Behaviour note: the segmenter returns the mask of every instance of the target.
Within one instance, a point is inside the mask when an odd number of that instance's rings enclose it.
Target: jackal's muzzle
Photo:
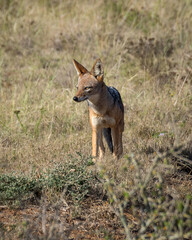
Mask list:
[[[80,97],[74,96],[73,99],[74,101],[79,102],[89,99],[88,98],[87,96]]]

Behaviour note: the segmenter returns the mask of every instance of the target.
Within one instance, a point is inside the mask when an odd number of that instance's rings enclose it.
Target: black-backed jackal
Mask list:
[[[99,160],[103,157],[105,150],[102,137],[104,135],[110,150],[117,160],[123,152],[122,138],[122,134],[124,130],[124,108],[121,97],[118,91],[113,87],[107,87],[103,80],[104,78],[104,72],[102,64],[100,59],[97,59],[90,72],[88,70],[75,60],[73,60],[78,76],[77,92],[73,99],[74,101],[79,102],[87,100],[89,109],[89,117],[92,128],[92,157],[96,160],[99,151]]]

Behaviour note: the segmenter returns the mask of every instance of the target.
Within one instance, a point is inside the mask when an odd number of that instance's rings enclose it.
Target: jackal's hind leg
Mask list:
[[[122,140],[122,133],[119,129],[118,127],[114,127],[116,128],[112,128],[112,132],[113,144],[113,155],[116,159],[120,159],[119,158],[123,151]]]
[[[120,132],[119,135],[119,140],[118,147],[119,145],[118,150],[118,151],[120,157],[123,153],[123,149],[122,136],[122,132]]]

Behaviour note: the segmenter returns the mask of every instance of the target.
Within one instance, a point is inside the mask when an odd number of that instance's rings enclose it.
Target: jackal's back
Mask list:
[[[111,87],[107,87],[108,91],[111,95],[113,97],[114,103],[114,104],[117,103],[123,113],[124,113],[124,108],[122,100],[120,94],[116,88],[109,86]]]

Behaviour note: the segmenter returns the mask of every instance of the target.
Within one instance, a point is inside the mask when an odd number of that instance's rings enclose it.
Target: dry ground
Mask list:
[[[192,151],[192,7],[192,1],[169,0],[155,1],[144,0],[134,1],[84,0],[80,1],[38,0],[33,1],[23,0],[0,0],[0,151],[0,173],[30,176],[34,176],[38,179],[41,174],[53,168],[58,163],[66,164],[79,153],[83,156],[89,157],[91,152],[91,130],[88,120],[88,111],[86,103],[78,104],[72,101],[74,95],[77,78],[72,62],[73,57],[90,70],[97,56],[104,62],[105,80],[106,84],[117,88],[121,94],[125,107],[125,129],[123,138],[124,154],[118,163],[111,158],[108,152],[104,160],[101,173],[106,182],[111,178],[115,188],[115,195],[122,197],[122,188],[130,191],[137,183],[137,162],[139,164],[141,180],[146,174],[156,158],[162,154],[161,161],[153,174],[160,174],[163,179],[163,188],[164,194],[172,199],[184,201],[192,191],[191,169]],[[106,206],[101,197],[95,195],[91,200],[83,200],[80,205],[85,204],[87,229],[83,222],[84,229],[91,239],[113,239],[123,239],[123,228],[121,224],[121,217],[114,216],[110,204]],[[1,226],[7,230],[16,223],[14,238],[19,238],[18,230],[23,220],[21,210],[10,210],[6,207],[1,209]],[[94,221],[98,228],[103,228],[101,236],[92,231],[89,220],[89,216],[106,213],[110,215],[103,216]],[[31,206],[32,220],[36,218],[40,210],[38,206]],[[125,214],[133,214],[131,218],[134,224],[134,211],[129,212],[126,205]],[[68,239],[79,239],[74,236],[76,227],[70,234]],[[71,212],[64,216],[65,221],[69,222]],[[54,203],[52,192],[47,194]],[[164,154],[171,149],[176,149],[170,154]],[[157,181],[152,178],[151,186]],[[94,198],[98,198],[99,208]],[[49,238],[46,234],[42,233],[45,239]],[[30,208],[25,205],[27,213]],[[79,225],[73,222],[73,226]],[[180,145],[180,150],[176,151]]]

